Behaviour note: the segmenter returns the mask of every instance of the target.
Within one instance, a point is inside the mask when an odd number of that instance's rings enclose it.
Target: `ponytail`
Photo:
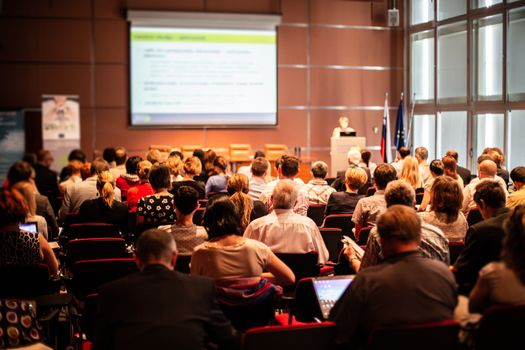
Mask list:
[[[241,226],[243,230],[247,227],[250,222],[251,215],[253,208],[253,202],[251,198],[246,194],[242,192],[236,192],[230,196],[230,199],[233,203],[237,209],[241,218]]]
[[[97,186],[102,199],[107,207],[111,208],[113,204],[114,198],[114,179],[112,174],[108,171],[104,171],[98,175]]]

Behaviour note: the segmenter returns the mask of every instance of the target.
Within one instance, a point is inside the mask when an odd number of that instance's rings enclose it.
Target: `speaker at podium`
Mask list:
[[[331,147],[330,152],[331,158],[330,177],[336,177],[338,171],[346,170],[348,167],[348,162],[347,157],[348,151],[355,148],[360,150],[365,148],[366,144],[366,137],[358,137],[355,130],[349,126],[348,119],[345,115],[339,118],[339,127],[334,128],[331,140]]]

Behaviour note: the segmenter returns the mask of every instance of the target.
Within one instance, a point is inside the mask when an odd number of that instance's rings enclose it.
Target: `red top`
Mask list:
[[[153,189],[149,183],[144,183],[133,187],[129,188],[127,195],[127,202],[130,212],[136,212],[139,199],[146,196],[154,193]]]
[[[140,181],[133,181],[129,179],[122,176],[119,176],[116,181],[116,187],[120,189],[122,198],[127,198],[127,194],[128,190],[132,187],[138,186],[140,183]]]

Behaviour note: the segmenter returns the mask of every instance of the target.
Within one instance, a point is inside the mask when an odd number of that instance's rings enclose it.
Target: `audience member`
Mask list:
[[[200,277],[190,276],[173,271],[177,255],[177,248],[172,235],[156,229],[152,229],[143,233],[138,239],[135,253],[139,272],[104,285],[100,288],[95,325],[93,350],[112,349],[116,350],[153,349],[167,349],[175,346],[182,349],[204,349],[206,344],[211,341],[226,349],[234,347],[237,340],[237,336],[230,323],[224,316],[216,299],[215,285],[211,280]]]
[[[206,172],[205,171],[205,154],[204,150],[200,149],[195,149],[192,156],[198,158],[201,164],[201,170],[199,174],[194,179],[201,182],[205,184],[207,180]]]
[[[86,163],[83,163],[77,160],[72,160],[67,165],[69,176],[66,180],[60,182],[59,186],[59,190],[62,195],[66,192],[66,188],[71,184],[79,183],[83,181],[81,174],[81,170],[83,166]]]
[[[371,157],[371,152],[367,150],[361,150],[361,160],[358,166],[364,168],[368,169],[369,173],[373,175],[374,172],[377,166],[377,164],[373,162],[370,161]]]
[[[486,159],[481,161],[478,165],[478,178],[472,180],[463,190],[463,199],[462,210],[465,215],[467,215],[469,210],[475,208],[476,204],[474,198],[477,186],[479,183],[488,181],[497,182],[502,188],[504,193],[505,201],[508,195],[506,185],[501,178],[496,176],[497,168],[496,163],[490,159]]]
[[[264,277],[277,284],[284,285],[294,284],[295,279],[294,274],[265,244],[253,239],[242,237],[240,229],[240,218],[234,205],[226,196],[215,197],[209,201],[204,217],[204,225],[209,236],[209,241],[200,245],[196,248],[191,260],[191,274],[209,277],[221,282],[225,282],[242,278],[257,278]]]
[[[307,195],[310,204],[326,204],[330,195],[336,191],[336,190],[329,185],[325,179],[327,175],[328,171],[328,166],[325,162],[321,161],[317,161],[311,164],[311,172],[314,178],[307,183],[303,188]]]
[[[436,322],[451,319],[457,302],[456,287],[453,276],[445,264],[421,257],[417,251],[420,239],[421,223],[414,209],[403,205],[393,205],[378,220],[377,227],[385,258],[382,264],[366,269],[358,274],[331,311],[330,319],[336,322],[338,343],[355,346],[365,345],[372,330],[382,326]]]
[[[260,197],[266,186],[266,182],[265,178],[268,172],[269,168],[268,162],[265,158],[261,157],[256,157],[252,162],[250,169],[251,174],[249,182],[249,190],[248,195],[254,200],[259,200]]]
[[[138,165],[142,160],[142,158],[138,156],[132,156],[127,159],[125,165],[126,172],[118,177],[116,179],[116,187],[120,189],[121,195],[123,201],[127,200],[128,196],[128,190],[133,187],[140,185],[140,179],[138,175]]]
[[[445,175],[457,181],[461,188],[462,190],[464,187],[464,183],[462,178],[458,175],[457,170],[457,164],[455,158],[454,158],[450,156],[446,156],[442,158],[442,160],[444,168],[444,175]]]
[[[199,158],[193,156],[185,160],[183,165],[184,173],[183,179],[180,181],[172,182],[172,188],[171,193],[175,195],[178,189],[183,186],[189,186],[193,188],[197,191],[199,195],[199,199],[204,199],[206,195],[205,185],[202,181],[197,180],[202,171],[202,166]]]
[[[502,250],[502,262],[491,262],[485,266],[480,270],[479,277],[469,297],[469,308],[470,312],[474,312],[481,313],[491,306],[500,305],[521,305],[525,304],[525,261],[523,257],[525,249],[525,206],[521,205],[516,207],[505,222],[504,227],[505,234],[503,239]]]
[[[288,179],[283,179],[278,182],[273,190],[271,199],[273,204],[273,211],[269,214],[250,223],[244,232],[244,237],[255,239],[264,243],[269,246],[274,253],[307,253],[313,251],[317,251],[319,255],[319,262],[324,264],[328,259],[328,252],[315,222],[309,218],[295,213],[293,209],[294,205],[297,201],[298,191],[294,182]]]
[[[431,176],[428,180],[424,185],[424,193],[423,198],[419,206],[418,211],[426,211],[430,203],[431,197],[431,189],[434,182],[436,178],[443,175],[444,171],[444,166],[442,161],[438,159],[434,159],[429,165],[429,169]]]
[[[428,150],[424,147],[417,147],[415,150],[415,158],[417,159],[419,166],[419,173],[424,188],[424,186],[431,178],[431,176],[428,161],[427,162],[428,156]]]
[[[13,185],[12,188],[20,193],[24,199],[28,210],[25,222],[37,222],[37,232],[41,235],[47,240],[49,239],[48,234],[47,223],[44,217],[36,214],[36,199],[35,195],[36,191],[35,186],[31,183],[27,181],[22,181]]]
[[[206,196],[208,197],[212,194],[223,193],[227,193],[227,182],[229,177],[226,173],[229,165],[228,161],[222,156],[215,157],[213,162],[214,170],[215,175],[210,175],[206,183]]]
[[[346,191],[346,170],[342,171],[338,171],[335,179],[331,186],[338,191]],[[358,167],[361,160],[361,154],[357,149],[352,149],[347,152],[347,157],[349,168]],[[372,177],[369,169],[365,167],[360,167],[366,172],[367,178],[365,182],[357,192],[361,195],[366,195],[369,187],[372,186]]]
[[[358,191],[368,179],[366,173],[361,167],[351,167],[347,169],[345,176],[346,178],[345,183],[346,191],[342,192],[334,192],[330,195],[325,211],[325,215],[336,214],[348,214],[353,213],[356,206],[359,200],[365,196],[358,194]]]
[[[114,200],[114,193],[115,181],[111,172],[107,171],[104,171],[97,174],[96,188],[100,196],[98,198],[88,199],[81,204],[78,213],[78,222],[100,222],[117,225],[121,233],[126,234],[128,233],[128,208],[126,204]]]
[[[28,207],[23,197],[18,191],[11,188],[0,188],[0,267],[12,265],[31,265],[43,263],[48,266],[50,273],[55,276],[58,272],[58,262],[48,242],[42,235],[25,231],[20,229],[19,225],[25,221],[29,213]],[[8,280],[2,283],[9,283]]]
[[[147,160],[142,160],[137,165],[137,173],[140,180],[140,184],[134,186],[129,188],[127,194],[127,204],[130,212],[136,212],[137,210],[138,201],[142,198],[149,195],[153,194],[154,190],[149,182],[149,175],[152,167],[152,163]]]
[[[415,189],[423,188],[423,182],[421,177],[419,173],[419,164],[417,158],[410,156],[406,156],[403,161],[403,165],[399,179],[409,184]]]
[[[50,169],[51,165],[54,160],[52,155],[50,151],[46,150],[40,150],[37,154],[37,162],[34,166],[35,174],[35,183],[37,188],[40,193],[47,196],[50,201],[54,201],[59,195],[58,182],[58,173]]]
[[[180,174],[182,174],[184,165],[181,159],[177,156],[175,157],[168,157],[166,164],[170,172],[170,180],[173,184],[173,182],[182,181],[184,177]]]
[[[511,171],[510,176],[515,187],[516,191],[510,193],[507,199],[506,206],[511,209],[519,205],[525,204],[525,167],[521,166],[518,166]]]
[[[110,169],[115,167],[116,165],[115,159],[116,155],[116,151],[114,147],[106,147],[103,151],[102,153],[102,157],[108,164],[110,168]]]
[[[162,156],[161,152],[157,149],[150,149],[147,154],[146,159],[153,165],[157,164],[162,162]]]
[[[175,150],[170,152],[169,157],[177,157],[181,160],[185,159],[184,158],[183,154],[181,154],[183,153],[177,150]]]
[[[471,175],[471,171],[470,170],[459,165],[458,161],[459,155],[458,157],[458,152],[454,150],[450,150],[446,152],[446,156],[450,156],[454,158],[456,161],[457,166],[456,169],[458,175],[462,178],[464,185],[465,186],[469,184]]]
[[[497,166],[497,176],[501,177],[505,182],[507,185],[509,182],[509,174],[508,170],[504,168],[504,156],[503,152],[500,148],[496,147],[493,147],[483,152],[487,154],[493,159]]]
[[[121,146],[120,146],[115,149],[114,162],[115,160],[115,167],[109,169],[112,174],[114,179],[116,179],[127,172],[126,165],[127,157],[127,153],[125,148]]]
[[[461,211],[461,207],[463,199],[462,190],[457,181],[447,176],[439,176],[433,183],[431,191],[431,211],[418,213],[423,221],[435,226],[442,230],[449,241],[455,242],[464,240],[468,225],[467,221],[464,215]]]
[[[151,224],[162,224],[174,222],[175,216],[173,195],[167,191],[171,189],[171,185],[169,169],[164,164],[156,164],[153,165],[149,174],[149,181],[153,189],[154,193],[146,196],[139,199],[137,205],[137,214],[144,217],[144,222]]]
[[[204,176],[203,182],[207,183],[208,179],[212,176],[218,174],[217,170],[215,167],[215,160],[217,156],[216,152],[212,149],[209,149],[204,152],[203,174]],[[225,168],[224,173],[226,170]]]
[[[407,147],[400,147],[398,150],[396,159],[392,164],[392,165],[396,171],[397,176],[399,179],[404,163],[404,158],[410,155],[410,149]]]
[[[82,150],[78,149],[74,149],[69,153],[68,158],[68,162],[72,162],[70,161],[75,160],[82,162],[80,163],[85,163],[86,161],[86,156]],[[67,180],[67,179],[70,175],[69,170],[66,165],[61,171],[59,177],[61,182]]]
[[[465,241],[465,246],[455,264],[454,269],[459,288],[461,294],[467,295],[475,284],[479,273],[482,267],[491,262],[500,260],[501,247],[504,234],[503,229],[503,223],[508,215],[509,209],[505,207],[505,193],[498,183],[491,181],[481,181],[476,185],[474,196],[474,200],[484,220],[469,227],[466,234]]]
[[[195,247],[201,244],[209,238],[203,226],[193,224],[193,217],[195,212],[199,206],[198,202],[199,196],[198,192],[193,188],[189,186],[182,186],[177,189],[174,195],[175,212],[176,216],[176,222],[172,225],[159,226],[158,228],[168,232],[173,236],[178,248],[178,255],[183,256],[192,256]]]
[[[246,176],[251,180],[252,172],[251,173],[252,164],[248,165],[242,166],[237,169],[237,173],[240,174],[242,174]],[[265,155],[263,151],[258,150],[254,153],[253,160],[260,157],[264,159],[265,159]]]
[[[243,232],[248,224],[252,221],[268,214],[267,210],[263,203],[258,200],[253,200],[248,196],[249,186],[248,178],[242,174],[236,174],[228,179],[227,186],[227,191],[233,204],[234,204],[241,218],[241,228]]]

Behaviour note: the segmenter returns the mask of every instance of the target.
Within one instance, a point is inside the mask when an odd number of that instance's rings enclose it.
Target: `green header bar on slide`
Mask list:
[[[131,36],[131,41],[140,42],[170,42],[209,43],[239,43],[262,44],[276,44],[276,39],[275,35],[264,35],[242,34],[220,34],[200,32],[192,33],[176,33],[150,32],[132,31]]]

